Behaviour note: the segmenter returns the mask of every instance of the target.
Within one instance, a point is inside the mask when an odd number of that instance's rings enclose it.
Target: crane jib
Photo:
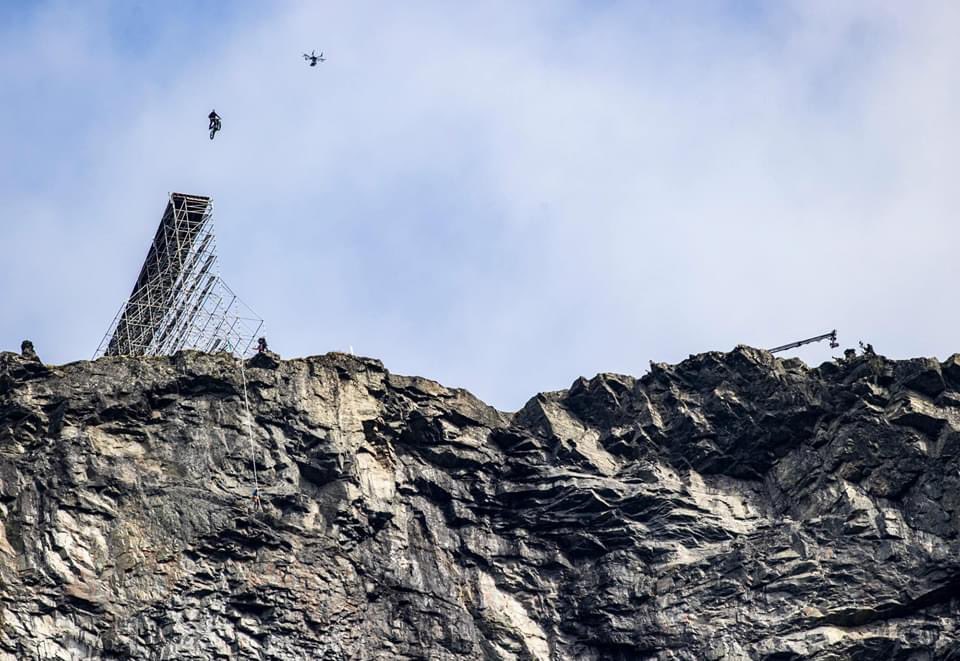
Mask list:
[[[771,353],[775,353],[799,347],[808,344],[830,339],[830,344],[831,348],[835,348],[839,346],[837,342],[837,330],[832,331],[821,335],[779,346],[768,350]]]

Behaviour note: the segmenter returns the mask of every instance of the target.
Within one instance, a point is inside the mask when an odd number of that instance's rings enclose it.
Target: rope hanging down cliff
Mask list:
[[[262,506],[260,496],[257,466],[255,452],[255,444],[253,438],[251,420],[252,415],[250,410],[245,373],[244,362],[242,356],[238,356],[242,381],[243,393],[243,397],[245,412],[246,430],[250,445],[250,453],[253,470],[254,489],[252,498],[254,510],[262,511]]]

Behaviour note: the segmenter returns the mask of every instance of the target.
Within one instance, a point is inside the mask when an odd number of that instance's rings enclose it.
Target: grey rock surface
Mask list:
[[[168,358],[110,358],[51,367],[10,352],[0,357],[0,659],[501,659],[506,660],[599,659],[960,659],[960,556],[960,359],[896,361],[870,355],[811,368],[742,346],[729,353],[702,353],[674,366],[657,364],[642,379],[610,374],[576,381],[569,390],[538,395],[516,414],[500,413],[468,394],[421,378],[392,375],[377,361],[338,354],[286,361],[262,356],[241,370],[231,356],[183,352]],[[263,510],[253,504],[255,469]],[[245,376],[251,414],[243,407]]]

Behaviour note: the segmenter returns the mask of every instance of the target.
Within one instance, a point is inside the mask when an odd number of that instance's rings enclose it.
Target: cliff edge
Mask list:
[[[238,361],[225,354],[182,353],[164,358],[109,358],[52,367],[14,353],[0,353],[0,659],[502,659],[506,660],[603,659],[960,659],[960,357],[898,361],[867,355],[814,368],[741,346],[730,353],[702,353],[674,366],[657,364],[642,378],[610,374],[578,380],[568,390],[538,395],[513,415],[497,411],[468,394],[421,378],[392,375],[377,361],[338,354],[284,361],[258,357],[245,366],[250,417]]]

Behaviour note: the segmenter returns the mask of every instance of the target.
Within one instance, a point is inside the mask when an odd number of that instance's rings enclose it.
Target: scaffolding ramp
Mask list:
[[[129,298],[116,315],[93,357],[115,355],[170,355],[181,349],[195,349],[206,352],[227,351],[241,355],[248,352],[264,324],[220,277],[213,223],[213,203],[211,197],[171,193],[162,218]]]

